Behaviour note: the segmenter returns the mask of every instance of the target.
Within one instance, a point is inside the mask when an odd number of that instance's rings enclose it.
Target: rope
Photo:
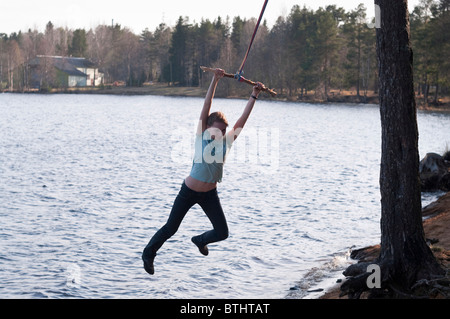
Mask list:
[[[256,25],[254,31],[248,48],[244,58],[238,72],[236,73],[235,78],[239,81],[241,81],[241,77],[243,72],[244,66],[247,59],[254,40],[261,21],[265,11],[266,7],[268,3],[268,0],[265,0],[263,7]]]

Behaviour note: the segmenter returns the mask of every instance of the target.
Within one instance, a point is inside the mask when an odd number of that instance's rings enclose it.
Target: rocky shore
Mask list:
[[[427,241],[433,253],[444,269],[447,269],[447,274],[450,273],[450,196],[450,192],[448,192],[436,200],[422,209],[423,225]],[[380,245],[376,245],[367,247],[359,249],[353,250],[351,254],[351,258],[360,262],[368,262],[373,261],[378,257],[380,250]],[[338,285],[321,296],[320,299],[347,299],[346,296],[340,298],[340,285]],[[434,298],[442,298],[444,297],[439,295],[430,297]]]
[[[442,191],[447,192],[435,201],[422,209],[423,225],[426,239],[431,249],[435,256],[442,265],[444,269],[447,269],[447,274],[450,274],[450,232],[448,231],[450,228],[450,151],[442,155],[434,153],[429,153],[420,161],[419,170],[421,186],[421,190],[424,192]],[[357,262],[371,262],[376,260],[380,252],[380,244],[353,250],[350,257]],[[340,297],[340,284],[320,297],[322,299],[347,299],[347,297]]]

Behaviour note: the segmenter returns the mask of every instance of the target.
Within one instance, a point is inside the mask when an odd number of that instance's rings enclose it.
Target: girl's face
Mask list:
[[[207,129],[208,129],[212,128],[211,133],[211,138],[214,139],[215,139],[215,137],[214,133],[215,133],[219,132],[217,130],[221,131],[222,135],[221,138],[225,137],[226,133],[227,125],[221,122],[216,122],[218,121],[214,122],[212,126],[208,126]]]

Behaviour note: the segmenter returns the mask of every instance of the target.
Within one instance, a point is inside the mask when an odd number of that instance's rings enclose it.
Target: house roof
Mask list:
[[[32,59],[28,64],[33,66],[43,66],[47,64],[51,64],[58,69],[63,72],[73,76],[85,76],[87,75],[76,68],[94,68],[95,64],[87,59],[85,58],[62,57],[60,56],[47,56],[39,55],[35,57],[37,58]]]

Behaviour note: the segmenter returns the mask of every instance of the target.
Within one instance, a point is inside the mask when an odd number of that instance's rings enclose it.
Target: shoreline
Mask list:
[[[141,87],[133,87],[108,85],[99,87],[74,88],[52,89],[51,91],[41,92],[37,90],[21,91],[4,91],[0,93],[31,94],[95,94],[104,95],[137,96],[151,95],[164,96],[195,97],[204,97],[207,91],[207,88],[195,87],[187,87],[171,86],[161,83],[156,83],[152,84],[146,84]],[[276,97],[267,98],[265,95],[261,95],[262,100],[268,99],[278,101],[296,102],[301,103],[322,104],[333,103],[379,105],[378,96],[372,93],[358,97],[354,91],[345,91],[331,90],[328,98],[320,98],[312,91],[303,98],[281,94]],[[446,97],[439,105],[424,105],[420,98],[416,96],[417,110],[437,112],[450,112],[450,98]],[[240,94],[226,95],[216,92],[216,98],[246,99],[248,94]]]
[[[433,253],[440,264],[448,271],[450,271],[450,234],[447,229],[450,229],[450,192],[447,192],[435,201],[426,206],[422,209],[423,223],[426,238]],[[378,257],[380,250],[380,245],[376,244],[362,248],[353,250],[350,257],[356,262],[369,262],[373,261]],[[316,299],[348,299],[348,296],[340,297],[340,288],[343,282],[336,283],[336,284],[321,295]]]

